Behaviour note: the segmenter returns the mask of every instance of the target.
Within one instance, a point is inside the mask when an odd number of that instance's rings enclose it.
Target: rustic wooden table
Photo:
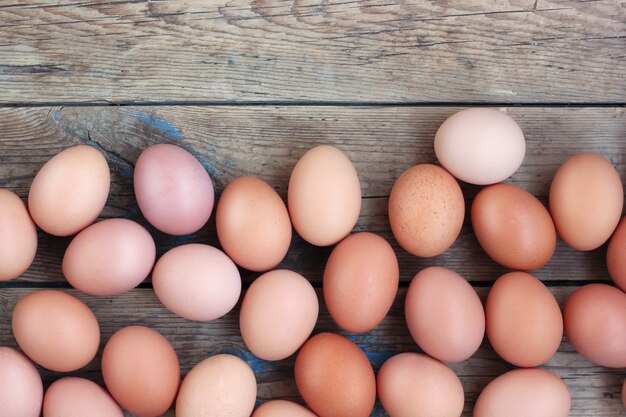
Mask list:
[[[509,181],[528,189],[545,203],[550,181],[559,164],[576,151],[594,150],[610,158],[626,182],[626,5],[624,1],[527,0],[438,2],[417,0],[215,0],[161,1],[129,0],[34,0],[29,2],[0,0],[0,185],[26,197],[31,180],[44,162],[60,150],[77,143],[88,143],[104,152],[112,169],[112,189],[103,217],[127,217],[144,223],[132,192],[133,164],[141,150],[152,143],[175,143],[193,152],[209,171],[219,192],[234,177],[247,173],[263,178],[285,197],[289,173],[296,160],[314,144],[328,143],[342,148],[354,163],[361,178],[363,209],[356,229],[377,232],[393,242],[401,265],[401,287],[393,309],[383,323],[367,335],[347,335],[364,349],[376,369],[394,353],[419,350],[406,330],[402,301],[411,277],[426,265],[443,265],[464,275],[484,298],[491,283],[504,271],[481,251],[467,221],[457,243],[441,257],[425,260],[408,255],[394,243],[386,215],[387,197],[393,183],[404,170],[417,162],[436,162],[431,143],[437,128],[447,117],[464,106],[483,105],[504,109],[519,123],[527,138],[527,155],[522,167]],[[204,357],[220,352],[236,354],[252,365],[257,377],[259,402],[278,397],[300,401],[293,379],[293,359],[268,363],[254,358],[244,346],[238,330],[238,309],[211,323],[194,323],[174,316],[159,304],[148,281],[123,296],[94,298],[76,294],[94,310],[101,324],[103,341],[122,325],[143,324],[157,328],[172,342],[180,357],[183,374]],[[571,416],[626,416],[619,394],[626,371],[597,367],[579,356],[565,338],[557,354],[544,366],[564,378],[573,396]],[[18,298],[38,288],[60,288],[74,294],[62,276],[60,262],[69,240],[40,234],[39,252],[33,265],[20,279],[0,284],[0,345],[17,346],[10,330],[11,312]],[[588,253],[576,252],[559,242],[554,259],[534,274],[546,282],[561,304],[577,286],[590,282],[608,282],[604,247]],[[477,395],[491,379],[511,368],[485,343],[472,359],[452,366],[462,380],[466,394],[465,416],[470,416]],[[295,235],[289,253],[280,266],[302,273],[318,287],[329,249],[312,247]],[[213,220],[198,234],[177,239],[153,231],[160,252],[183,242],[217,243]],[[73,373],[101,382],[99,356],[88,367]],[[323,307],[317,330],[339,331]],[[469,205],[478,188],[463,186]],[[60,375],[42,370],[47,384]],[[257,275],[242,271],[245,286]],[[386,415],[378,403],[373,416]]]

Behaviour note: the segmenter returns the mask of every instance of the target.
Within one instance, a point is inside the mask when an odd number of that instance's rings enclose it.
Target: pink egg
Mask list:
[[[0,416],[39,417],[43,398],[43,388],[41,378],[34,365],[25,356],[14,349],[7,347],[0,347]]]
[[[183,235],[195,232],[205,225],[211,214],[214,203],[214,191],[211,179],[206,171],[196,158],[183,148],[168,144],[157,144],[147,148],[142,152],[137,161],[134,172],[134,188],[139,208],[146,219],[155,227],[161,231],[173,235]]]

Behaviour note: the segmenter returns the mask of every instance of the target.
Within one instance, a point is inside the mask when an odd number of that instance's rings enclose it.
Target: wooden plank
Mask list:
[[[526,0],[443,2],[424,1],[344,0],[317,1],[305,0],[193,0],[182,2],[135,0],[118,1],[40,0],[33,2],[5,2],[0,9],[0,103],[73,102],[246,101],[427,102],[624,102],[626,97],[625,59],[626,14],[623,1]]]
[[[253,356],[244,346],[238,329],[238,307],[222,319],[205,323],[191,322],[177,317],[164,310],[150,289],[137,289],[117,297],[89,297],[70,291],[86,302],[94,311],[100,322],[103,343],[120,327],[136,324],[149,326],[157,329],[171,341],[178,354],[183,374],[204,358],[219,353],[232,353],[244,359],[255,371],[258,383],[258,402],[279,398],[301,401],[293,380],[293,357],[278,362],[265,362]],[[558,352],[544,367],[563,378],[572,393],[573,401],[571,416],[616,416],[623,412],[621,401],[621,385],[626,375],[626,370],[609,369],[593,365],[578,355],[569,343],[564,339]],[[390,357],[400,352],[419,350],[407,330],[403,313],[403,302],[406,290],[401,289],[389,315],[378,327],[368,334],[359,336],[343,332],[365,350],[376,371]],[[478,352],[468,361],[451,365],[462,381],[466,394],[466,406],[463,416],[469,417],[477,396],[487,383],[500,374],[512,368],[497,356],[485,341]],[[16,346],[10,327],[11,312],[17,300],[32,290],[28,289],[0,289],[0,346]],[[96,359],[84,369],[73,373],[102,383],[99,371],[100,350]],[[323,307],[315,332],[339,330]],[[552,288],[561,305],[574,288],[570,287]],[[46,385],[61,375],[42,370]],[[378,404],[374,416],[381,417],[386,415]],[[488,289],[479,288],[478,292],[484,300]]]

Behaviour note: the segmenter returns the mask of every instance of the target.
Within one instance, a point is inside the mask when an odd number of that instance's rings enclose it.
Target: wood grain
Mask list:
[[[623,1],[532,0],[472,1],[455,2],[362,0],[191,0],[185,1],[111,0],[40,0],[32,2],[12,1],[0,5],[0,103],[83,102],[184,102],[241,101],[252,102],[285,101],[388,102],[560,102],[626,102],[625,63],[626,11]]]

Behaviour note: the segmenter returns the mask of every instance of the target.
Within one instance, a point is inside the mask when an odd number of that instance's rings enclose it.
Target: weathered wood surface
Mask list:
[[[293,368],[294,356],[282,361],[266,362],[254,357],[245,347],[239,333],[238,322],[239,306],[226,316],[213,322],[200,323],[187,321],[170,313],[161,305],[151,289],[137,289],[117,297],[87,297],[75,291],[69,291],[86,302],[94,311],[100,322],[103,344],[116,329],[129,325],[146,325],[157,329],[169,339],[178,353],[183,374],[205,357],[219,353],[230,353],[241,357],[254,369],[258,384],[258,399],[260,403],[277,397],[301,402],[293,378]],[[626,370],[613,370],[596,366],[581,357],[565,339],[557,353],[544,367],[562,377],[570,389],[573,398],[571,416],[623,416],[624,410],[621,401],[621,385],[626,375]],[[403,310],[405,289],[401,289],[389,315],[380,325],[367,335],[355,335],[343,332],[364,349],[375,369],[379,368],[386,359],[400,352],[420,350],[409,335],[405,322]],[[497,376],[513,368],[500,359],[485,340],[478,352],[467,361],[449,366],[460,376],[466,395],[465,417],[469,417],[477,396],[487,383]],[[28,289],[0,289],[0,345],[17,346],[10,332],[11,313],[17,300],[32,290]],[[72,373],[103,383],[99,372],[101,348],[98,355],[85,369]],[[339,330],[323,307],[315,332]],[[562,305],[575,287],[560,287],[551,289]],[[42,370],[47,385],[61,375]],[[386,416],[378,403],[373,417]],[[482,288],[477,290],[484,301],[488,290]]]
[[[576,0],[528,0],[436,2],[430,1],[339,0],[323,1],[299,0],[206,0],[172,1],[127,0],[118,1],[44,0],[26,2],[5,0],[0,6],[0,103],[82,102],[239,101],[437,102],[624,102],[626,97],[625,3],[621,0],[580,1]]]

